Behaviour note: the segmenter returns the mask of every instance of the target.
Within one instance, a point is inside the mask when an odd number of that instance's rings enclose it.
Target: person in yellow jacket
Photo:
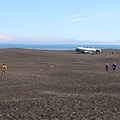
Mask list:
[[[7,67],[4,63],[2,66],[2,75],[5,75],[6,73]]]

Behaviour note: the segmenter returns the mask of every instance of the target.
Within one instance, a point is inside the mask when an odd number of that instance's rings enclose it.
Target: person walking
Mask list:
[[[2,75],[6,75],[7,66],[4,64],[2,66]]]
[[[109,66],[108,62],[107,64],[106,62],[106,72],[108,72]]]
[[[116,63],[113,63],[112,67],[113,73],[114,73],[117,68],[117,67]]]

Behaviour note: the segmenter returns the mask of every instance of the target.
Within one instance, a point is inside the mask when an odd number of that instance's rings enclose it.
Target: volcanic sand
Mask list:
[[[114,50],[116,54],[112,54],[112,50],[103,50],[102,53],[93,55],[89,54],[81,54],[74,51],[65,51],[45,50],[23,49],[0,49],[0,59],[1,67],[4,62],[8,68],[7,73],[4,77],[0,73],[0,120],[120,120],[120,67],[120,50]],[[113,74],[111,68],[106,74],[105,68],[105,64],[109,63],[110,67],[115,61],[117,64],[117,70]],[[108,53],[108,56],[105,54]]]

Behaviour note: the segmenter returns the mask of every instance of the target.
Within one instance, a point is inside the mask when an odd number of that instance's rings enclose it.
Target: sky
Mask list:
[[[120,0],[0,0],[0,43],[55,43],[75,43],[80,42],[84,43],[107,44],[120,44]]]

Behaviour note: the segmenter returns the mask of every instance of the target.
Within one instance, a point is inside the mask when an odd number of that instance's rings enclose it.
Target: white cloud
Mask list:
[[[78,15],[74,15],[69,18],[78,18],[84,16],[81,14],[76,14]]]
[[[70,19],[71,22],[75,22],[84,21],[86,19],[84,18],[76,18],[74,19]]]
[[[47,17],[55,16],[55,14],[46,14]]]
[[[70,16],[68,19],[69,22],[77,22],[86,20],[86,18],[81,14],[75,14],[77,15]]]

